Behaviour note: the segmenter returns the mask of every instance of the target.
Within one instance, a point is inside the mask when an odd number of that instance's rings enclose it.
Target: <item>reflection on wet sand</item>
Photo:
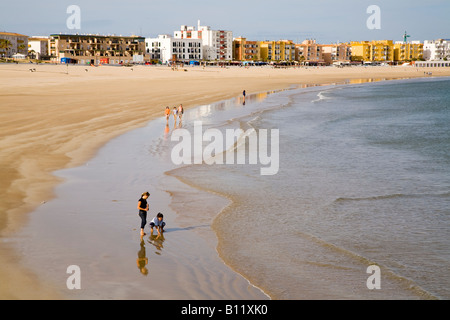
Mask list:
[[[139,269],[141,274],[146,276],[148,273],[148,269],[147,267],[148,263],[148,259],[146,255],[145,242],[143,238],[143,236],[141,236],[140,239],[140,250],[138,251],[137,266]]]
[[[166,123],[164,131],[164,140],[167,140],[168,136],[169,138],[170,130],[171,130],[170,127],[169,123]],[[183,122],[181,120],[177,123],[174,123],[172,129],[173,130],[184,127],[183,126]]]
[[[142,275],[147,276],[149,272],[148,267],[149,260],[147,256],[144,238],[144,236],[140,236],[140,249],[138,252],[138,257],[136,261],[139,271]],[[152,233],[148,239],[148,243],[152,244],[156,249],[155,254],[160,255],[162,251],[163,247],[163,243],[165,239],[163,235],[153,235]]]
[[[170,127],[168,123],[167,123],[165,127],[164,136],[164,140],[167,140],[168,136],[170,132]]]
[[[155,254],[161,255],[163,247],[163,243],[165,240],[163,234],[153,235],[153,234],[149,236],[148,242],[151,243],[156,249]]]

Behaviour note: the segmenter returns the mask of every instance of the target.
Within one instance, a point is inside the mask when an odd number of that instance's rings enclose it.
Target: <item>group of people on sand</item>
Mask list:
[[[137,264],[140,271],[143,275],[148,275],[148,267],[147,269],[148,260],[145,249],[145,243],[143,237],[147,234],[143,231],[147,223],[147,214],[149,210],[148,198],[150,197],[150,192],[143,192],[138,202],[139,217],[141,218],[140,245],[140,249],[138,253]],[[150,234],[149,242],[153,244],[158,250],[162,250],[162,244],[164,240],[163,234],[166,223],[164,221],[164,217],[162,213],[158,213],[149,224],[151,229]],[[157,237],[153,236],[153,229],[156,228],[157,232]]]
[[[147,223],[147,213],[149,210],[149,205],[147,200],[150,196],[150,192],[143,192],[141,197],[138,201],[138,205],[137,207],[139,211],[139,216],[141,219],[141,236],[147,235],[145,234],[144,229]],[[159,236],[161,236],[164,231],[164,228],[166,224],[164,221],[164,217],[162,213],[158,213],[153,219],[150,223],[150,227],[151,229],[150,233],[152,236],[155,227]]]
[[[172,110],[171,111],[168,105],[165,110],[165,114],[167,122],[168,122],[171,115],[172,115],[174,119],[174,123],[176,124],[178,118],[180,123],[182,122],[182,117],[184,113],[183,105],[181,104],[177,107],[174,106]]]

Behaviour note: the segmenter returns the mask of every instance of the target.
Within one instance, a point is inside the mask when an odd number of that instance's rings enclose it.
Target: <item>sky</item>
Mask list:
[[[312,1],[296,0],[230,0],[224,1],[206,0],[129,0],[125,1],[109,0],[31,0],[16,1],[0,0],[0,31],[15,32],[31,36],[46,36],[57,33],[100,34],[104,35],[113,34],[126,36],[137,35],[148,37],[155,37],[160,34],[171,34],[182,25],[197,26],[197,21],[201,20],[201,25],[210,27],[215,30],[225,30],[232,31],[234,37],[243,36],[250,40],[273,40],[288,39],[299,43],[306,39],[316,39],[318,43],[328,43],[371,40],[388,40],[401,41],[405,30],[411,36],[409,40],[429,40],[441,38],[450,38],[450,0],[316,0]],[[80,29],[68,29],[67,21],[71,14],[66,13],[69,5],[77,5],[80,9]],[[374,13],[367,13],[367,8],[373,4],[379,7],[380,29],[368,29],[367,22]]]

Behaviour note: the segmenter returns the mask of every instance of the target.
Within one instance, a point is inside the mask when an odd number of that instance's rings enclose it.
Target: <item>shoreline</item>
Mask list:
[[[2,149],[10,158],[2,160],[4,178],[1,188],[8,200],[2,206],[3,215],[0,219],[1,250],[4,257],[8,257],[0,263],[0,278],[5,285],[0,290],[0,298],[12,299],[26,297],[46,298],[54,295],[39,292],[39,283],[29,270],[18,270],[20,259],[4,240],[21,228],[27,221],[27,215],[44,201],[54,198],[53,188],[62,181],[52,174],[56,170],[75,167],[84,163],[93,157],[102,146],[112,139],[124,133],[143,126],[150,121],[161,116],[164,105],[175,105],[181,100],[186,109],[210,102],[237,97],[243,87],[249,92],[284,89],[296,84],[328,83],[332,81],[361,78],[360,70],[353,70],[353,74],[343,73],[334,69],[319,69],[332,72],[333,76],[320,74],[307,78],[311,72],[304,70],[223,70],[212,68],[206,71],[194,69],[186,73],[178,73],[163,68],[150,69],[165,76],[152,75],[149,81],[146,67],[136,68],[133,73],[120,68],[101,70],[89,69],[101,75],[89,76],[88,81],[82,80],[84,69],[68,75],[61,73],[61,66],[39,66],[59,73],[43,72],[39,83],[29,77],[25,69],[17,71],[18,66],[7,66],[6,70],[0,65],[0,73],[6,72],[0,91],[6,129],[1,136]],[[150,83],[162,90],[155,95],[147,94],[136,97]],[[397,77],[424,77],[415,70],[407,70]],[[366,74],[368,79],[380,76],[387,70],[392,72],[391,67]],[[57,107],[48,104],[66,96],[70,98]],[[432,68],[434,74],[450,75],[450,70]],[[182,92],[173,93],[173,85],[186,85]],[[98,84],[106,82],[108,90],[99,94]],[[96,104],[100,107],[92,111],[86,104]],[[136,79],[148,79],[138,88]],[[40,91],[46,86],[52,88],[52,93]],[[216,73],[220,75],[212,80],[208,75]],[[198,87],[202,87],[201,92],[191,93]],[[189,79],[190,73],[195,73],[196,79]],[[269,77],[261,80],[261,72]],[[129,74],[123,79],[123,71]],[[151,101],[152,108],[145,107]],[[131,83],[123,84],[127,79]],[[18,107],[23,109],[15,113]],[[116,78],[108,79],[113,74]],[[256,82],[250,86],[249,81]],[[129,105],[123,103],[130,100]],[[26,197],[22,196],[26,189]]]

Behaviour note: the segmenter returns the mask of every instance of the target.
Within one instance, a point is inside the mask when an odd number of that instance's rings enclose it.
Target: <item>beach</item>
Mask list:
[[[1,123],[0,139],[1,149],[1,186],[2,197],[0,223],[0,247],[2,259],[0,263],[0,299],[65,299],[65,295],[53,287],[44,285],[32,269],[23,265],[21,253],[14,249],[10,239],[22,231],[30,219],[30,213],[56,197],[55,188],[66,178],[52,174],[57,170],[75,168],[84,165],[96,155],[99,149],[112,140],[132,130],[145,127],[149,121],[162,118],[165,106],[173,107],[182,103],[186,110],[224,100],[240,97],[244,89],[248,94],[281,90],[303,85],[340,84],[424,77],[424,69],[405,67],[302,68],[297,69],[247,68],[188,67],[174,71],[164,66],[107,67],[88,67],[57,65],[0,65],[0,95]],[[449,69],[429,68],[426,72],[432,72],[434,77],[450,76]],[[183,247],[174,245],[172,253],[174,257],[182,255]],[[241,297],[244,285],[240,283],[237,292],[231,297]],[[256,298],[264,296],[252,291],[249,296]],[[162,298],[182,298],[173,291],[173,295]],[[209,223],[218,212],[213,212],[207,219]],[[206,229],[208,239],[215,235]],[[183,217],[185,226],[192,224]],[[222,299],[215,291],[211,296]],[[83,248],[74,244],[74,251]],[[166,281],[165,286],[170,288],[172,284]],[[29,68],[36,68],[36,72],[30,72]],[[108,241],[121,241],[113,237]],[[39,243],[39,236],[32,240]],[[177,211],[179,203],[172,208]],[[130,199],[135,194],[126,194]],[[225,207],[225,201],[218,206]]]

